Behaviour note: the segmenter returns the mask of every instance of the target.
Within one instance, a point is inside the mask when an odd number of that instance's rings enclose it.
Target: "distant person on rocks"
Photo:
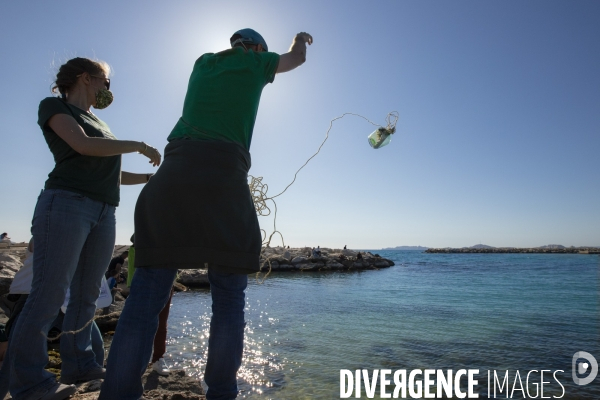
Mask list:
[[[115,269],[110,270],[111,274],[107,278],[107,282],[112,298],[111,305],[114,304],[115,298],[116,293],[121,291],[121,289],[115,286],[120,282],[120,269],[115,268]],[[103,315],[106,315],[110,313],[110,306],[103,308]]]
[[[161,157],[156,149],[142,142],[117,140],[108,126],[91,111],[91,107],[102,110],[112,103],[108,64],[78,57],[68,61],[59,68],[53,90],[61,97],[49,97],[39,102],[38,123],[56,163],[37,201],[32,223],[32,232],[35,244],[33,279],[31,292],[11,335],[7,357],[11,367],[10,392],[14,399],[64,399],[75,393],[76,387],[71,384],[105,377],[105,369],[97,363],[91,344],[92,324],[86,325],[94,316],[102,278],[114,250],[115,236],[115,209],[119,202],[120,185],[142,184],[147,182],[151,174],[135,174],[121,171],[121,154],[138,152],[148,158],[153,166],[160,165]],[[82,330],[80,335],[67,334],[59,340],[62,365],[60,384],[56,380],[55,375],[44,369],[48,362],[46,336],[64,301],[67,289],[70,289],[70,298],[63,324],[64,331]]]
[[[314,247],[312,250],[312,258],[321,258],[321,253],[320,246],[317,246],[319,247],[315,249]]]
[[[110,262],[107,270],[105,274],[106,279],[108,280],[110,276],[113,276],[113,272],[114,270],[118,270],[120,274],[120,272],[122,268],[125,263],[125,261],[128,257],[129,251],[125,251],[120,254],[120,255],[113,258]]]
[[[346,250],[347,248],[346,244],[343,249]]]
[[[362,252],[358,252],[356,258],[358,260],[362,260],[363,258],[362,254],[360,253]]]
[[[7,236],[9,235],[5,232],[1,234],[0,235],[0,242],[5,243],[11,243],[10,237]]]
[[[247,274],[260,271],[261,234],[247,179],[250,166],[250,145],[262,90],[279,73],[290,71],[304,63],[306,56],[306,43],[311,44],[313,40],[309,34],[303,32],[296,35],[288,53],[281,55],[270,52],[263,37],[252,29],[241,29],[230,38],[231,49],[202,55],[195,63],[190,79],[181,117],[168,137],[164,163],[140,195],[135,209],[136,270],[131,289],[113,339],[106,377],[98,400],[138,400],[143,394],[141,377],[152,350],[152,340],[158,324],[158,315],[168,301],[177,269],[202,268],[207,265],[213,303],[205,375],[207,400],[234,399],[238,393],[236,375],[242,361],[244,326],[245,289],[247,285]]]
[[[116,286],[119,282],[120,275],[120,271],[118,269],[114,269],[112,274],[107,280],[108,285],[110,290],[117,289]],[[114,299],[114,294],[113,296],[113,301]]]

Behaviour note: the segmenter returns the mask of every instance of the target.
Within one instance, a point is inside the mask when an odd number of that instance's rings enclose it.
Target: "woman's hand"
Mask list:
[[[140,142],[141,146],[141,150],[139,150],[139,153],[149,158],[150,159],[149,164],[150,162],[153,166],[157,166],[160,165],[161,161],[161,155],[157,149],[144,143],[145,142]]]

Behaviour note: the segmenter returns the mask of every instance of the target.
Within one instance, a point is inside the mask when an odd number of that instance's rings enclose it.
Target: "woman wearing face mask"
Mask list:
[[[60,67],[53,90],[61,95],[41,100],[37,121],[56,163],[38,200],[34,214],[32,232],[36,247],[33,263],[33,279],[31,292],[11,336],[8,354],[10,365],[10,393],[14,399],[64,399],[73,394],[77,388],[71,384],[104,377],[105,369],[98,364],[91,348],[91,325],[86,325],[94,316],[101,280],[112,256],[115,240],[115,207],[119,204],[119,184],[142,184],[147,182],[152,174],[136,174],[121,171],[121,154],[137,152],[147,157],[154,166],[160,165],[161,156],[156,149],[141,142],[117,140],[106,124],[90,111],[90,106],[100,110],[111,104],[113,96],[110,91],[109,68],[107,64],[83,58],[73,58]],[[75,334],[64,334],[59,341],[62,361],[61,384],[57,383],[54,375],[44,370],[48,361],[46,335],[61,306],[68,288],[70,288],[70,300],[64,320],[63,331],[82,331]]]

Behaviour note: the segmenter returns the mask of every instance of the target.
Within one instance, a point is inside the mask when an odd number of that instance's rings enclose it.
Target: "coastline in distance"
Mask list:
[[[380,249],[382,250],[411,250],[424,251],[428,249],[429,249],[429,247],[417,246],[398,246],[394,247],[390,247]]]

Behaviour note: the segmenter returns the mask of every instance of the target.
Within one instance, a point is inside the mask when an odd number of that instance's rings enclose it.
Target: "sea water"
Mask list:
[[[600,257],[596,255],[546,254],[430,254],[413,251],[375,251],[397,263],[391,268],[358,272],[314,272],[272,273],[262,285],[251,277],[247,291],[245,346],[243,364],[239,373],[240,399],[334,399],[340,396],[340,370],[412,369],[479,369],[479,398],[487,398],[487,371],[496,371],[501,380],[508,369],[511,390],[518,370],[525,386],[525,375],[532,370],[551,370],[543,378],[546,383],[545,396],[560,396],[563,392],[551,374],[558,369],[564,371],[555,374],[566,393],[562,398],[600,399],[600,376],[587,386],[575,385],[571,376],[573,355],[578,351],[590,352],[600,362],[600,314],[599,291]],[[172,367],[186,369],[189,375],[202,379],[207,351],[211,299],[208,289],[175,294],[169,318],[169,334],[166,361]],[[512,398],[523,398],[518,387]],[[539,385],[540,377],[534,373],[531,378]],[[530,380],[531,395],[536,394]]]

